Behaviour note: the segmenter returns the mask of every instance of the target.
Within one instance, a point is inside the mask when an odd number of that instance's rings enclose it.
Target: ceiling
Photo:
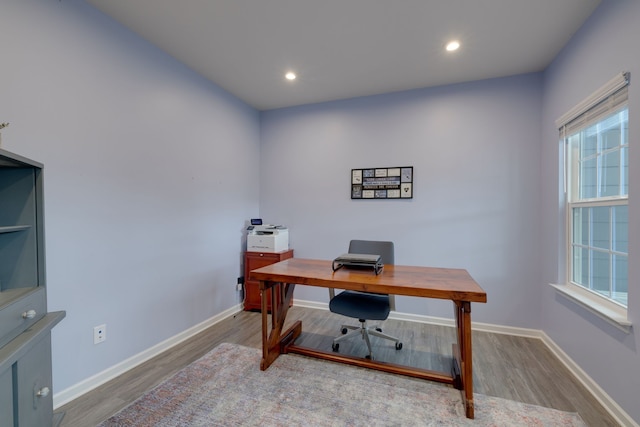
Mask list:
[[[179,0],[85,0],[200,74],[257,109],[263,110],[514,75],[544,70],[599,4],[601,0]],[[459,40],[462,48],[452,53],[445,51],[444,46],[451,39]],[[294,71],[298,76],[293,82],[284,78],[285,71]]]

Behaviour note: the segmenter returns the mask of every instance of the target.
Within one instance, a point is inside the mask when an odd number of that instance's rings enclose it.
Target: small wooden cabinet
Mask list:
[[[279,262],[293,257],[293,249],[288,249],[290,250],[275,253],[263,252],[245,252],[244,264],[245,290],[244,310],[248,311],[253,310],[261,311],[261,298],[259,286],[259,282],[250,280],[250,271],[259,268]],[[268,310],[272,309],[271,308],[270,294],[268,297]]]

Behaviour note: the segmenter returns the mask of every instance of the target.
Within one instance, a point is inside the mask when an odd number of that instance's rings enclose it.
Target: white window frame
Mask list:
[[[609,114],[627,107],[626,96],[624,102],[616,105],[614,109],[609,109],[605,101],[628,86],[629,82],[629,73],[621,73],[614,78],[597,91],[568,112],[556,121],[561,136],[560,141],[564,152],[563,172],[565,204],[565,251],[566,255],[565,264],[565,283],[560,285],[552,284],[562,294],[626,332],[630,331],[631,323],[627,318],[627,307],[581,285],[572,282],[573,262],[572,255],[573,207],[584,207],[622,205],[628,205],[628,195],[624,197],[611,197],[577,201],[569,200],[569,183],[575,181],[569,179],[569,172],[571,174],[568,136],[575,132],[566,132],[567,125],[580,120],[586,121],[591,120],[590,124],[598,121],[604,117],[595,118],[589,116],[590,111],[599,109]],[[579,124],[578,128],[588,127]]]

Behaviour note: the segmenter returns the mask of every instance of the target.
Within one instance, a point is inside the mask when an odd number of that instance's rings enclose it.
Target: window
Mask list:
[[[628,74],[623,74],[618,84],[608,88],[602,93],[592,96],[588,106],[582,108],[581,112],[574,111],[560,128],[561,140],[565,145],[566,164],[565,177],[567,223],[568,282],[623,307],[627,307],[628,283],[628,217],[627,210],[629,189],[628,172],[628,152],[629,148],[627,94]]]

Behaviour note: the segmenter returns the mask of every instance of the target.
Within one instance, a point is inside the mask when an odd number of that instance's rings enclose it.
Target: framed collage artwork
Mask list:
[[[351,169],[351,199],[409,199],[413,198],[413,166],[400,167],[374,168]]]

